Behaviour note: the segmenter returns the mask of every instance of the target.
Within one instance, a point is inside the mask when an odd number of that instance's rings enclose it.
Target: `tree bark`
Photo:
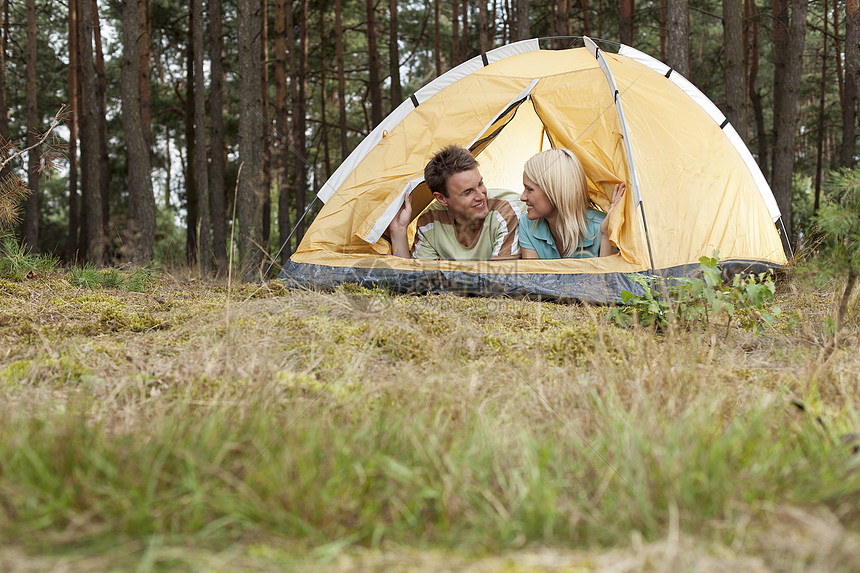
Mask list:
[[[259,0],[238,0],[238,73],[240,84],[239,113],[239,159],[242,169],[238,184],[237,208],[238,216],[238,246],[243,279],[250,281],[259,278],[262,255],[261,211],[263,190],[263,141],[258,113],[262,106],[260,86],[261,78],[260,44],[262,33],[261,6]]]
[[[633,46],[634,30],[634,0],[619,0],[619,37],[622,44]]]
[[[281,266],[285,266],[292,251],[291,245],[287,242],[291,231],[289,169],[290,152],[289,147],[288,102],[286,57],[288,48],[286,38],[286,10],[292,10],[290,0],[274,0],[274,43],[275,105],[276,137],[275,175],[278,192],[278,228],[280,240],[283,246],[280,261]],[[336,35],[335,40],[342,59],[342,40],[339,20],[340,0],[336,0]],[[292,46],[288,47],[292,52]]]
[[[591,31],[590,10],[588,4],[588,0],[580,0],[580,8],[582,16],[582,35],[591,36]]]
[[[6,92],[7,81],[6,76],[7,53],[9,30],[9,0],[0,0],[0,16],[2,19],[2,26],[0,26],[0,137],[7,141],[10,139],[8,119],[8,102]]]
[[[147,149],[151,149],[151,125],[152,121],[151,100],[151,61],[151,0],[142,0],[139,4],[139,24],[141,36],[139,44],[140,48],[139,79],[140,116],[142,132]]]
[[[487,3],[483,0],[478,1],[478,10],[479,20],[478,24],[479,40],[479,45],[481,53],[486,53],[491,48],[489,36],[489,24]],[[439,9],[437,8],[437,28],[440,14]],[[435,0],[437,7],[439,4],[439,0]]]
[[[140,84],[141,40],[146,36],[142,33],[139,19],[141,12],[141,0],[127,0],[123,5],[122,31],[123,35],[123,55],[121,65],[121,89],[122,93],[121,110],[127,157],[129,206],[129,218],[126,232],[127,258],[137,263],[146,263],[152,260],[154,242],[156,209],[151,180],[150,151],[145,140],[140,107]]]
[[[755,121],[755,134],[758,164],[763,174],[769,175],[768,162],[768,143],[767,134],[765,130],[763,112],[763,102],[757,82],[759,63],[759,42],[760,14],[754,0],[745,0],[746,17],[750,24],[749,91],[749,95]]]
[[[389,73],[391,80],[391,96],[390,109],[393,110],[401,104],[403,100],[402,91],[402,85],[400,73],[398,31],[397,0],[389,0],[389,16],[390,22],[389,45]]]
[[[433,36],[434,46],[434,60],[436,77],[440,76],[442,72],[441,35],[440,34],[441,6],[441,0],[433,0],[434,14],[434,32]]]
[[[327,60],[325,47],[327,42],[323,41],[320,44],[320,89],[321,93],[320,102],[320,137],[323,149],[323,164],[324,170],[321,174],[321,180],[325,181],[331,172],[331,163],[328,133],[327,106],[328,93],[327,88],[327,75],[326,70]],[[324,15],[326,11],[326,0],[320,0],[320,38],[326,38],[327,29],[325,25],[326,19]]]
[[[826,129],[825,124],[825,104],[827,84],[828,40],[828,26],[829,20],[827,16],[828,8],[828,0],[824,0],[824,11],[821,56],[821,72],[819,96],[819,105],[816,162],[814,189],[814,199],[813,214],[817,214],[819,207],[822,181],[824,137]]]
[[[78,231],[79,204],[78,195],[78,152],[77,148],[78,130],[78,93],[80,80],[78,74],[80,68],[79,61],[80,50],[79,45],[80,29],[78,16],[79,12],[78,0],[69,0],[68,29],[68,48],[69,58],[68,79],[69,117],[68,123],[69,131],[69,146],[68,150],[69,166],[69,207],[68,236],[66,248],[66,261],[73,263],[77,262],[78,254],[78,245],[77,241]],[[0,114],[5,120],[5,105],[1,105]],[[5,67],[0,63],[0,68]]]
[[[842,140],[840,148],[840,166],[847,167],[853,167],[855,161],[858,96],[858,81],[860,81],[860,40],[860,10],[858,10],[858,0],[846,0],[846,21],[844,91],[841,108],[842,116]]]
[[[99,168],[100,174],[99,187],[102,198],[102,205],[104,234],[107,239],[110,235],[109,224],[110,191],[109,186],[109,162],[107,128],[107,85],[106,72],[100,28],[100,20],[97,1],[93,0],[92,4],[93,36],[95,44],[95,59],[97,83],[97,102],[99,111],[98,120],[99,148]],[[106,239],[105,247],[110,247]]]
[[[208,175],[208,166],[206,148],[206,107],[205,78],[203,66],[204,62],[204,28],[202,0],[192,0],[193,22],[193,30],[194,90],[194,115],[195,129],[196,171],[195,177],[198,202],[198,248],[197,259],[201,275],[205,276],[210,274],[211,270],[210,258],[211,247],[210,238],[210,211]]]
[[[805,38],[807,7],[807,0],[791,0],[791,15],[788,9],[789,0],[773,0],[774,20],[774,58],[775,62],[774,85],[774,147],[771,186],[780,209],[787,234],[786,241],[793,241],[792,208],[792,177],[794,162],[794,146],[797,124],[797,113],[802,67],[802,57]]]
[[[99,149],[99,107],[96,83],[96,75],[92,44],[93,38],[93,0],[81,0],[82,39],[81,46],[82,88],[85,110],[85,117],[81,145],[81,158],[83,174],[83,193],[87,221],[86,234],[87,260],[98,267],[105,263],[106,248],[100,180]]]
[[[529,0],[517,0],[517,32],[519,40],[528,39],[531,37],[529,15]]]
[[[30,147],[36,144],[38,138],[37,133],[39,126],[38,110],[37,53],[37,29],[35,0],[26,0],[25,4],[26,16],[26,59],[27,63],[26,80],[26,92],[27,124],[26,146]],[[26,207],[23,238],[29,252],[38,253],[39,223],[39,183],[41,155],[41,150],[37,147],[27,152],[28,158],[28,184],[29,194],[26,201]]]
[[[346,88],[343,43],[342,4],[342,0],[335,0],[336,28],[336,55],[338,79],[338,93],[339,123],[341,158],[341,162],[347,157],[348,153],[347,126],[346,101]]]
[[[296,91],[292,109],[293,125],[293,140],[295,157],[293,173],[295,177],[294,183],[297,217],[303,217],[306,207],[307,187],[307,167],[306,112],[308,44],[308,9],[307,2],[302,2],[301,6],[299,28],[300,36],[299,40],[298,59],[296,63],[296,75],[295,79]],[[302,218],[298,220],[296,231],[297,244],[301,242],[307,222]],[[381,100],[378,110],[381,116]],[[380,87],[377,82],[377,92]]]
[[[459,14],[459,0],[451,0],[451,7],[452,12],[451,23],[452,27],[451,44],[451,60],[453,65],[457,65],[461,62],[460,49]]]
[[[379,74],[379,56],[377,44],[377,39],[378,35],[376,26],[375,5],[374,0],[365,0],[366,14],[366,24],[369,59],[369,73],[368,77],[369,87],[369,94],[371,105],[371,117],[372,127],[375,128],[383,119],[383,107],[381,85]]]
[[[186,199],[186,261],[193,266],[197,264],[198,244],[199,207],[197,193],[197,155],[194,119],[195,86],[194,77],[194,12],[189,5],[188,10],[188,18],[187,39],[185,53],[185,97],[183,102],[185,143],[186,147],[186,162],[184,172],[184,187]]]
[[[221,275],[227,271],[226,240],[225,174],[226,166],[226,149],[223,122],[223,86],[224,82],[223,57],[223,32],[221,0],[208,0],[210,39],[210,88],[209,97],[210,119],[210,174],[209,178],[211,199],[212,237],[213,252],[216,271]]]
[[[689,34],[689,9],[688,0],[667,0],[667,59],[666,63],[684,77],[690,80],[691,74]]]
[[[749,139],[746,76],[744,57],[743,26],[743,0],[723,0],[722,4],[723,12],[723,35],[726,54],[725,73],[726,97],[726,115],[746,145]]]
[[[262,35],[260,45],[261,52],[260,56],[261,62],[261,98],[262,106],[260,110],[264,126],[260,133],[263,140],[263,185],[265,192],[261,197],[262,201],[261,210],[262,221],[261,226],[262,246],[264,255],[268,255],[268,246],[271,230],[271,196],[270,192],[271,178],[271,141],[270,132],[268,83],[269,85],[268,60],[268,0],[260,0],[262,25]],[[325,43],[321,42],[321,50]]]

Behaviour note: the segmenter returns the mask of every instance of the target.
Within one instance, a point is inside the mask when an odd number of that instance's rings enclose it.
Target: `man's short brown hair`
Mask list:
[[[441,194],[448,198],[447,182],[449,178],[458,173],[471,170],[477,167],[478,163],[468,150],[457,144],[452,144],[437,152],[426,165],[424,171],[424,178],[431,192]]]

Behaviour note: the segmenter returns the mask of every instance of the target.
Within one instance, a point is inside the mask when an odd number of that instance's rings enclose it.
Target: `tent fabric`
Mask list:
[[[544,51],[534,39],[494,50],[454,68],[404,102],[357,147],[319,192],[325,203],[280,276],[307,285],[332,286],[360,275],[380,276],[380,269],[405,277],[398,288],[422,284],[415,276],[453,273],[479,281],[510,274],[511,292],[546,292],[554,287],[537,287],[537,282],[558,286],[560,275],[575,289],[563,288],[564,298],[576,298],[576,288],[582,289],[584,299],[619,300],[625,274],[644,271],[660,273],[670,269],[697,269],[699,257],[717,252],[724,261],[738,261],[738,268],[780,266],[787,261],[774,222],[780,217],[773,196],[754,160],[718,109],[681,75],[638,51],[622,46],[618,53],[602,52],[623,106],[625,125],[621,125],[614,94],[596,58],[585,48]],[[607,211],[615,183],[631,183],[630,161],[635,165],[642,205],[629,192],[622,207],[613,211],[611,240],[621,251],[616,255],[594,259],[495,261],[424,261],[395,258],[383,233],[410,191],[415,219],[434,200],[422,178],[424,166],[436,151],[454,142],[471,148],[488,186],[521,190],[523,163],[534,154],[549,147],[568,147],[585,165],[591,201]],[[456,279],[450,290],[458,290],[470,281]],[[592,291],[583,286],[590,280],[602,287]],[[624,147],[626,130],[631,157]],[[414,220],[409,232],[410,243],[414,238]]]

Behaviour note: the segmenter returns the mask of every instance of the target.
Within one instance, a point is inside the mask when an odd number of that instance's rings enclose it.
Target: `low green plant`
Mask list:
[[[758,329],[764,324],[770,325],[782,314],[779,306],[771,306],[775,293],[775,285],[770,273],[735,275],[729,285],[724,282],[719,266],[718,252],[712,257],[700,257],[701,278],[664,278],[637,274],[631,278],[642,288],[642,294],[635,294],[625,290],[622,294],[623,305],[612,309],[607,315],[609,320],[621,326],[629,326],[635,323],[662,328],[672,325],[683,327],[710,326],[718,317],[725,318],[727,327],[734,322],[746,329]]]
[[[76,267],[71,270],[69,277],[70,282],[75,286],[87,288],[108,288],[138,292],[143,292],[147,285],[153,281],[153,269],[151,264],[140,267],[130,271],[124,271],[116,268],[98,269],[88,263],[80,267]]]
[[[54,271],[58,263],[58,259],[51,254],[36,254],[29,252],[25,245],[19,242],[11,232],[0,231],[0,275],[15,280],[21,280],[31,273],[41,273]]]
[[[850,298],[860,274],[860,169],[846,169],[831,174],[825,188],[829,200],[823,205],[814,219],[815,227],[820,239],[816,262],[819,278],[831,278],[844,281],[836,321],[836,334],[840,330],[846,315]]]

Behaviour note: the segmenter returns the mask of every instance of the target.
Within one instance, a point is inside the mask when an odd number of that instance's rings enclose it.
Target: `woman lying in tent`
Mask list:
[[[609,214],[624,199],[625,187],[624,183],[615,185],[611,206],[607,213],[590,208],[584,169],[575,154],[570,149],[549,149],[531,157],[524,166],[523,179],[524,190],[520,198],[529,209],[519,217],[519,236],[522,258],[577,258],[600,257],[614,254],[615,250],[609,239]]]

